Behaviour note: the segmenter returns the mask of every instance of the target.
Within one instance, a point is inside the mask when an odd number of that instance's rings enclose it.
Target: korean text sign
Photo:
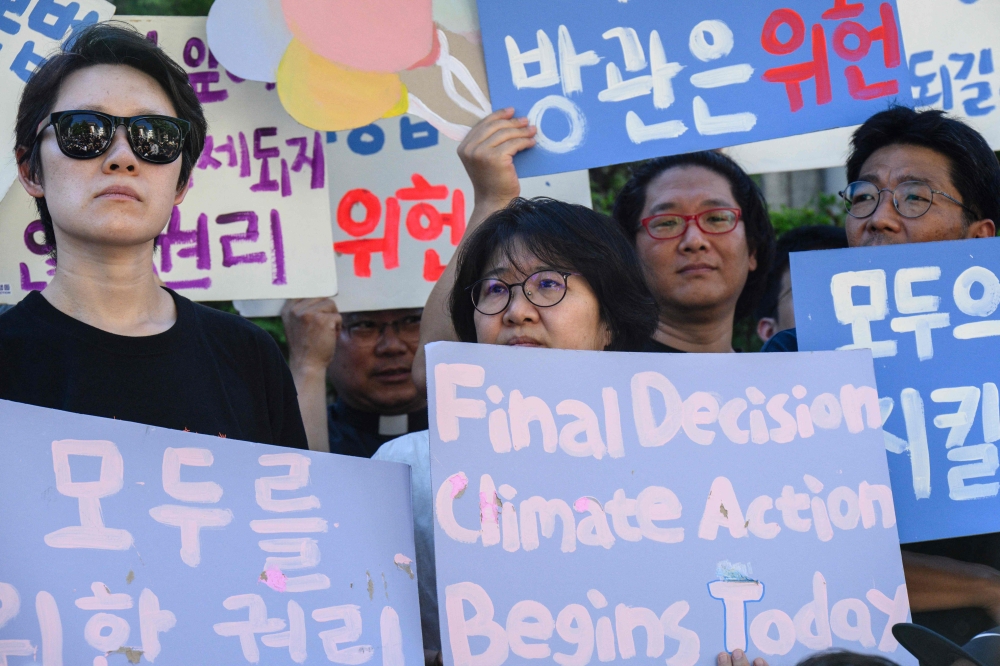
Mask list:
[[[4,91],[0,98],[0,200],[16,178],[16,164],[14,154],[14,128],[20,93],[30,75],[61,42],[83,27],[111,17],[115,10],[115,6],[103,0],[81,0],[63,3],[52,0],[10,0],[0,4],[0,90]]]
[[[678,666],[709,663],[720,650],[742,648],[792,664],[808,653],[831,647],[890,654],[899,663],[913,663],[891,637],[891,625],[905,620],[908,610],[870,356],[866,351],[788,355],[665,355],[536,350],[444,343],[428,348],[432,488],[435,494],[435,552],[445,664],[491,666],[518,659],[552,657],[557,663],[581,665],[645,655]]]
[[[628,2],[549,0],[478,0],[491,96],[495,107],[512,106],[539,127],[537,147],[517,156],[519,173],[529,176],[719,147],[859,123],[902,93],[903,104],[909,102],[906,62],[895,1],[799,0],[783,3],[724,0],[685,3],[632,0]]]
[[[982,239],[793,254],[791,260],[794,302],[800,350],[870,348],[874,360],[901,541],[905,543],[1000,531],[1000,516],[997,511],[1000,484],[997,442],[1000,438],[1000,400],[997,387],[1000,371],[995,352],[1000,323],[997,306],[1000,301],[1000,240]]]
[[[1000,59],[1000,34],[994,28],[1000,21],[1000,3],[976,0],[897,0],[903,37],[906,45],[914,104],[919,107],[940,108],[981,132],[993,149],[1000,149],[1000,72],[994,60],[994,53]],[[732,147],[726,152],[733,157],[750,173],[797,170],[840,166],[845,163],[851,135],[857,127],[844,128]]]
[[[330,222],[323,134],[299,125],[285,112],[275,91],[262,82],[244,81],[224,71],[205,45],[205,18],[161,17],[127,17],[131,24],[166,51],[186,71],[202,105],[209,127],[204,149],[195,166],[185,200],[173,210],[159,238],[154,265],[164,284],[195,300],[215,300],[325,296],[336,293],[336,278]],[[35,212],[22,217],[8,214],[0,225],[0,285],[9,284],[11,295],[0,294],[0,299],[17,301],[30,291],[43,289],[54,269]],[[4,209],[28,212],[32,208],[15,201],[4,202]],[[9,196],[24,199],[24,194],[12,190]]]
[[[458,143],[442,135],[428,123],[408,114],[346,132],[326,132],[326,152],[330,176],[330,206],[333,218],[334,248],[338,257],[339,310],[347,311],[422,307],[462,237],[474,205],[472,185],[457,154]],[[546,196],[568,202],[591,206],[588,172],[580,171],[543,177],[521,179],[522,197]]]
[[[32,657],[43,664],[117,664],[147,662],[166,665],[213,663],[315,664],[319,663],[402,665],[422,663],[408,468],[402,465],[298,451],[73,414],[0,400],[0,544],[0,664],[12,657]]]

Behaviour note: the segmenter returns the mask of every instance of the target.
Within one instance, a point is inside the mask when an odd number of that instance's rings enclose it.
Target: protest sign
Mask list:
[[[440,134],[431,124],[406,114],[348,132],[327,133],[327,160],[330,172],[330,206],[333,216],[334,249],[337,253],[339,295],[336,300],[340,311],[349,311],[422,307],[461,239],[474,205],[472,185],[456,151],[458,143]],[[522,180],[522,197],[546,196],[591,207],[588,172],[581,171]]]
[[[271,85],[236,78],[221,68],[205,45],[205,19],[180,17],[122,17],[156,42],[186,70],[204,109],[209,128],[205,148],[192,174],[190,189],[183,203],[175,208],[159,239],[155,267],[164,284],[195,300],[328,296],[336,293],[336,278],[330,222],[323,134],[298,125],[283,109]],[[0,302],[20,300],[30,290],[43,288],[47,281],[47,252],[41,232],[33,235],[27,230],[40,228],[19,187],[13,188],[3,206],[20,214],[15,217],[0,217],[0,285],[10,284],[11,295],[0,294]]]
[[[868,351],[785,355],[658,355],[545,350],[442,343],[428,347],[431,476],[435,499],[435,553],[445,664],[495,666],[510,660],[553,657],[560,665],[628,660],[641,653],[675,666],[712,663],[717,652],[739,648],[790,665],[813,651],[834,647],[889,655],[900,664],[916,664],[892,639],[891,625],[906,620],[908,609],[870,357]]]
[[[66,38],[82,27],[112,17],[116,6],[103,0],[80,0],[64,4],[51,0],[19,0],[5,3],[0,11],[0,89],[3,93],[0,97],[0,200],[16,178],[17,171],[14,153],[14,131],[17,109],[23,87],[31,73]]]
[[[897,0],[902,33],[907,47],[914,105],[919,107],[942,109],[969,124],[981,133],[995,150],[1000,150],[1000,113],[997,109],[1000,72],[994,65],[994,51],[1000,58],[1000,35],[995,28],[1000,22],[1000,3],[978,0]],[[751,173],[835,167],[845,165],[851,135],[857,126],[731,147],[725,151]]]
[[[798,340],[800,350],[869,348],[873,354],[901,542],[905,543],[1000,531],[998,456],[996,443],[1000,438],[1000,402],[997,385],[1000,363],[995,361],[995,341],[1000,332],[1000,323],[994,315],[1000,300],[999,261],[1000,240],[986,239],[898,245],[792,254],[791,265]]]
[[[421,664],[422,658],[408,469],[402,465],[299,451],[74,414],[0,400],[0,547],[0,663],[21,664],[24,656],[44,664],[161,664],[322,663]]]
[[[705,149],[856,124],[909,87],[895,3],[799,0],[783,3],[712,0],[691,4],[635,0],[627,3],[561,0],[540,4],[527,0],[480,0],[479,9],[491,96],[495,107],[512,106],[539,127],[538,146],[517,156],[519,173],[529,176]]]

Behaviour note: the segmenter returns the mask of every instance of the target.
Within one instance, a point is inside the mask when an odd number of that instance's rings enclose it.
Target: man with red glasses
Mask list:
[[[995,237],[996,221],[1000,219],[1000,163],[983,137],[970,127],[935,110],[920,112],[897,106],[873,116],[855,132],[847,166],[848,186],[842,194],[848,213],[845,226],[850,247]],[[1000,533],[904,545],[903,560],[913,620],[960,644],[1000,622]],[[762,351],[798,351],[794,328],[775,335]]]
[[[419,338],[422,309],[418,308],[339,313],[333,298],[289,300],[282,313],[289,345],[290,364],[311,449],[361,457],[371,457],[382,444],[397,436],[428,429],[427,401],[412,380],[412,365]],[[335,401],[327,406],[327,383],[333,388]]]
[[[303,448],[307,447],[292,377],[275,343],[265,332],[245,320],[194,303],[160,286],[153,269],[154,241],[166,225],[173,208],[185,198],[191,171],[204,147],[206,124],[199,102],[184,70],[132,27],[105,23],[83,28],[65,48],[36,69],[26,85],[18,108],[15,141],[20,184],[35,198],[47,241],[57,262],[55,276],[42,293],[34,292],[0,318],[0,398],[45,407],[248,441]]]

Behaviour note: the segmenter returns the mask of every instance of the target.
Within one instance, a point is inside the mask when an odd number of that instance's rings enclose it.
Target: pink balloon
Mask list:
[[[406,69],[428,56],[432,52],[434,31],[431,0],[289,0],[282,0],[283,12],[293,35],[309,49],[332,62],[358,70],[378,72],[398,72]]]

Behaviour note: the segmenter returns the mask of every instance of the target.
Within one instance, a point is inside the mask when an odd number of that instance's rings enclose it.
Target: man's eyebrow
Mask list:
[[[728,208],[734,206],[733,202],[720,199],[703,199],[699,204],[699,208],[703,210],[710,208]],[[670,211],[680,206],[675,202],[669,201],[658,204],[650,209],[650,214],[653,215]]]

